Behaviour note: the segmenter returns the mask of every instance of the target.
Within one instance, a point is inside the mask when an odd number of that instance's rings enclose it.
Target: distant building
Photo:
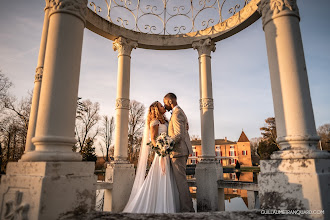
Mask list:
[[[97,156],[97,159],[95,165],[95,174],[97,175],[98,179],[98,180],[103,181],[105,180],[105,174],[106,164],[111,162],[106,162],[104,157],[102,156]]]
[[[237,161],[238,161],[241,166],[252,166],[250,142],[243,130],[237,142],[227,140],[227,138],[223,139],[215,139],[215,152],[216,160],[224,166],[235,166]],[[193,154],[188,159],[187,164],[195,164],[199,162],[198,156],[202,156],[201,147],[201,140],[196,139],[191,141],[193,150]]]

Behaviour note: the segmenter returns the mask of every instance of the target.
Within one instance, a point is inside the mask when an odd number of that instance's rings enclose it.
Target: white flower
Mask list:
[[[162,133],[157,137],[156,142],[156,147],[153,147],[153,150],[159,155],[164,157],[165,156],[169,155],[173,150],[173,148],[174,142],[172,138],[168,136],[167,135],[166,133]]]

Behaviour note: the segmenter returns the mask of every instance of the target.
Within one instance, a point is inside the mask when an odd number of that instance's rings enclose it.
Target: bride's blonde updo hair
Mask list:
[[[158,105],[158,103],[160,102],[156,101],[154,102],[150,105],[147,118],[147,122],[150,127],[150,122],[156,119],[160,121],[160,123],[164,124],[166,120],[165,121],[164,115],[159,112]]]

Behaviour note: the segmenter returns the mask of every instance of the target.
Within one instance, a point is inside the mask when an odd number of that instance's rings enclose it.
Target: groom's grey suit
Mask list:
[[[187,118],[185,114],[182,109],[178,106],[173,108],[171,119],[169,123],[168,130],[168,134],[175,142],[174,150],[173,152],[173,156],[171,160],[174,175],[177,186],[178,187],[180,203],[180,208],[181,212],[189,212],[194,211],[191,197],[186,177],[186,165],[188,156],[193,152],[188,131],[188,123]]]

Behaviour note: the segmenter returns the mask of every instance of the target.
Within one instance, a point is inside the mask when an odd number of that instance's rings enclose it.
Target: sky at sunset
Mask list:
[[[226,137],[230,140],[237,141],[243,128],[248,138],[260,137],[260,127],[264,125],[264,119],[274,115],[266,48],[264,33],[262,29],[261,18],[246,29],[231,37],[216,43],[216,51],[212,54],[212,66],[215,130],[215,138],[222,138]],[[162,101],[165,94],[171,91],[177,95],[179,104],[185,112],[190,122],[190,135],[200,135],[199,85],[198,66],[198,55],[196,50],[191,49],[172,51],[160,51],[140,49],[132,50],[130,99],[139,101],[147,107],[155,100]],[[33,89],[35,70],[37,64],[44,14],[43,9],[45,5],[44,1],[39,0],[25,1],[4,1],[0,8],[0,70],[15,84],[9,91],[20,99]],[[317,127],[326,123],[330,123],[330,32],[329,15],[330,1],[324,0],[317,1],[305,0],[297,0],[301,18],[300,24],[302,35],[315,119]],[[100,103],[102,115],[115,116],[116,87],[117,79],[117,53],[112,48],[112,42],[85,29],[82,56],[79,97]]]

